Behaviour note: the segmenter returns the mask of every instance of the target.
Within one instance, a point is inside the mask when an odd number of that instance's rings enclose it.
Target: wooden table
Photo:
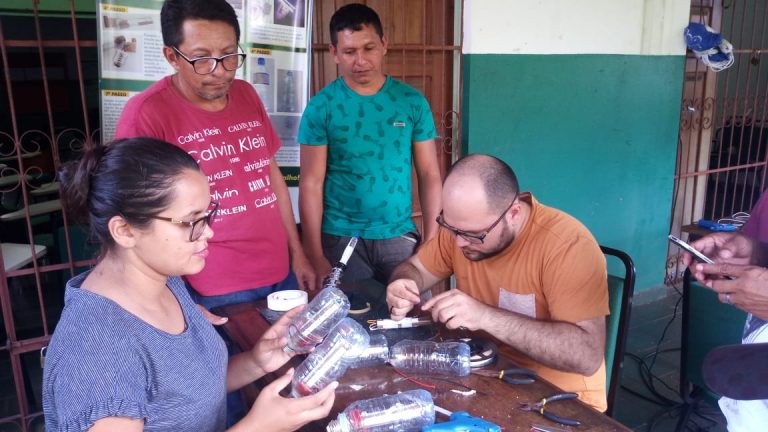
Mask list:
[[[529,431],[533,423],[559,427],[566,430],[591,431],[631,431],[621,424],[577,400],[562,401],[552,404],[551,410],[561,416],[579,419],[583,425],[575,428],[554,424],[537,413],[525,412],[518,409],[520,403],[538,401],[542,398],[561,392],[557,387],[541,379],[530,385],[509,385],[497,379],[472,375],[465,377],[443,377],[476,390],[476,395],[466,396],[450,391],[454,389],[467,390],[454,384],[437,380],[425,375],[418,375],[419,379],[437,386],[436,390],[431,390],[436,404],[451,411],[466,411],[503,427],[506,432],[517,431]],[[327,423],[352,402],[420,387],[399,375],[389,366],[372,367],[348,370],[341,380],[336,392],[335,404],[328,418],[308,424],[300,430],[309,432],[324,431]],[[218,309],[216,313],[229,317],[229,321],[224,326],[224,330],[241,350],[251,349],[269,325],[259,311],[266,307],[265,301],[234,305]],[[298,355],[277,372],[264,377],[245,389],[246,398],[251,404],[260,389],[283,373],[289,366],[297,366],[303,358]],[[500,357],[495,364],[487,367],[496,370],[512,366],[511,361]],[[437,421],[442,422],[448,419],[438,414]]]
[[[31,249],[29,244],[2,243],[1,248],[5,272],[7,272],[19,269],[32,262],[32,256]],[[39,258],[46,254],[46,245],[34,245],[34,250],[35,258]]]

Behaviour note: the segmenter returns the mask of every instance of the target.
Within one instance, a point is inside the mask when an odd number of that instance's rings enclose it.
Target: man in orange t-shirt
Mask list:
[[[477,154],[464,157],[454,165],[444,184],[442,196],[443,209],[437,221],[443,229],[416,254],[399,265],[394,271],[387,289],[387,301],[392,319],[401,320],[420,300],[419,294],[439,281],[455,275],[457,288],[437,295],[424,303],[422,309],[431,312],[433,319],[444,323],[449,328],[465,327],[470,330],[487,332],[501,343],[502,349],[520,366],[529,368],[564,390],[578,393],[581,400],[601,411],[606,410],[605,333],[605,316],[609,313],[606,262],[597,242],[584,225],[568,214],[541,204],[529,193],[520,193],[515,174],[507,164],[495,157]]]

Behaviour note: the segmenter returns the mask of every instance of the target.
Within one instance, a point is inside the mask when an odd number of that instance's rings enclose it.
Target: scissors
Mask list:
[[[536,403],[520,403],[520,409],[526,411],[537,411],[545,418],[554,422],[570,426],[578,426],[581,424],[579,420],[561,417],[546,410],[546,404],[562,400],[574,399],[579,396],[575,393],[560,393],[547,397]]]
[[[471,373],[487,377],[497,378],[505,382],[513,385],[524,384],[531,384],[535,382],[535,378],[538,376],[536,372],[529,369],[521,368],[509,368],[498,371],[484,370],[475,370]]]

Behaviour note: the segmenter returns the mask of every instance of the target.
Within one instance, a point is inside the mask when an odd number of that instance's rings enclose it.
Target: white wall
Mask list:
[[[682,33],[688,22],[689,16],[690,0],[465,0],[463,50],[465,54],[616,54],[639,55],[682,55],[686,52]]]

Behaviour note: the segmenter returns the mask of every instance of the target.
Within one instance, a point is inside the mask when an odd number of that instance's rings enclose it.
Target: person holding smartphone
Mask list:
[[[768,245],[756,239],[740,233],[720,233],[711,234],[692,243],[692,247],[714,260],[713,264],[698,263],[689,252],[683,254],[683,263],[689,267],[694,277],[703,284],[717,292],[720,302],[732,305],[749,313],[743,335],[742,344],[768,343],[768,267]],[[724,397],[719,400],[720,407],[728,422],[728,432],[762,430],[768,422],[768,400],[736,400]]]

